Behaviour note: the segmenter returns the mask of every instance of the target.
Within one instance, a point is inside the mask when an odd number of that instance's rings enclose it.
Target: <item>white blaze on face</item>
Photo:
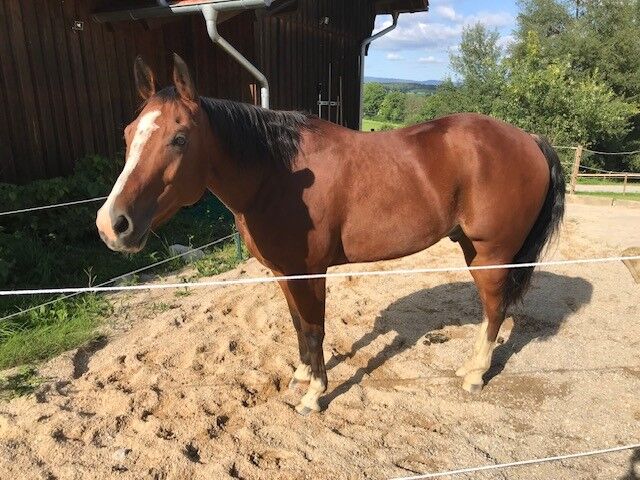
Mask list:
[[[112,226],[111,211],[113,203],[123,190],[128,178],[135,168],[140,160],[144,148],[155,130],[160,127],[154,122],[161,114],[160,110],[153,110],[143,115],[140,119],[132,142],[129,151],[125,165],[105,203],[98,212],[96,223],[99,229],[111,242],[117,238]]]

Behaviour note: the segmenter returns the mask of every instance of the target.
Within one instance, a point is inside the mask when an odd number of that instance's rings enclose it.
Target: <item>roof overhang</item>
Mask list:
[[[92,16],[93,20],[101,23],[165,17],[175,15],[200,13],[202,8],[208,6],[214,6],[216,10],[223,13],[254,9],[258,6],[270,7],[274,0],[146,0],[115,0],[117,1],[105,2],[107,6],[103,9],[97,9]]]
[[[400,13],[411,13],[423,11],[428,11],[429,7],[429,0],[377,0],[375,4],[375,13],[379,15],[382,14],[391,14],[395,12]]]

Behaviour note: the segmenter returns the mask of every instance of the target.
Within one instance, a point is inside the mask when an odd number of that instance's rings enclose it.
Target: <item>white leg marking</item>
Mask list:
[[[486,317],[484,317],[475,338],[473,347],[471,355],[468,358],[463,364],[456,372],[457,376],[463,377],[473,368],[478,351],[481,346],[483,339],[486,339],[486,334],[488,327],[488,321]]]
[[[297,405],[296,409],[300,414],[307,415],[312,411],[319,412],[321,409],[318,402],[321,395],[325,392],[327,388],[326,384],[322,382],[322,380],[312,375],[308,389],[305,395],[301,399],[299,405]]]
[[[138,164],[145,146],[155,130],[160,127],[154,122],[161,114],[161,110],[153,110],[143,115],[140,119],[133,140],[129,149],[129,153],[124,167],[107,199],[98,212],[98,222],[104,234],[112,240],[115,240],[115,234],[111,227],[110,213],[113,203],[123,190],[130,175]]]
[[[302,393],[301,389],[307,387],[310,382],[312,375],[311,369],[310,365],[306,365],[301,363],[299,365],[294,373],[293,377],[289,384],[289,389]]]
[[[306,365],[301,363],[297,368],[294,374],[293,378],[300,381],[310,381],[312,377],[311,367],[310,365]]]
[[[483,383],[482,377],[491,366],[492,354],[495,347],[495,343],[488,340],[487,332],[488,328],[488,321],[485,317],[480,327],[475,341],[472,355],[456,373],[456,375],[464,377],[463,384],[463,389],[472,393],[477,393],[482,389]]]

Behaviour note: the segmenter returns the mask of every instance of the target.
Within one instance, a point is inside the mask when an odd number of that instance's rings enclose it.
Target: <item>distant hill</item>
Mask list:
[[[418,81],[392,78],[370,77],[365,77],[365,83],[382,83],[387,89],[401,91],[407,93],[412,93],[422,95],[433,93],[442,82],[439,80],[434,80]]]
[[[389,83],[396,84],[404,84],[402,83],[411,84],[415,84],[429,86],[437,86],[444,82],[440,80],[428,80],[422,81],[402,79],[392,78],[375,77],[371,77],[365,76],[365,83],[373,82],[385,84]]]

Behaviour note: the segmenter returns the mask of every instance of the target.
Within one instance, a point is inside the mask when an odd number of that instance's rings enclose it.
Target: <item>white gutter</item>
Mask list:
[[[158,18],[173,15],[181,15],[201,13],[203,7],[208,6],[213,6],[220,11],[243,10],[265,7],[270,7],[274,0],[205,0],[198,3],[180,4],[173,4],[166,0],[157,0],[157,5],[138,8],[133,8],[99,12],[92,15],[93,20],[99,23],[112,22],[128,20],[138,20],[150,18]]]
[[[219,34],[217,27],[218,16],[219,12],[262,8],[271,6],[274,0],[211,0],[193,4],[172,5],[166,0],[157,0],[157,6],[120,11],[98,13],[93,15],[93,20],[100,23],[104,22],[162,17],[164,16],[201,13],[205,19],[208,33],[213,43],[218,45],[230,55],[257,79],[261,86],[261,106],[269,109],[269,87],[267,77],[261,72],[244,56]]]
[[[360,64],[360,98],[359,121],[359,129],[362,130],[362,122],[364,106],[363,100],[364,84],[364,80],[365,58],[367,54],[367,47],[375,40],[385,35],[395,29],[397,26],[399,14],[398,12],[393,12],[392,17],[392,24],[388,27],[371,36],[363,41],[361,45]]]
[[[205,19],[208,33],[213,43],[218,45],[228,53],[253,76],[257,79],[261,86],[261,107],[269,109],[269,85],[266,76],[261,72],[244,56],[219,34],[217,27],[217,21],[219,10],[217,4],[210,4],[202,7],[202,13]],[[272,0],[254,0],[253,3],[270,4]],[[251,2],[250,0],[237,0],[243,4]]]

